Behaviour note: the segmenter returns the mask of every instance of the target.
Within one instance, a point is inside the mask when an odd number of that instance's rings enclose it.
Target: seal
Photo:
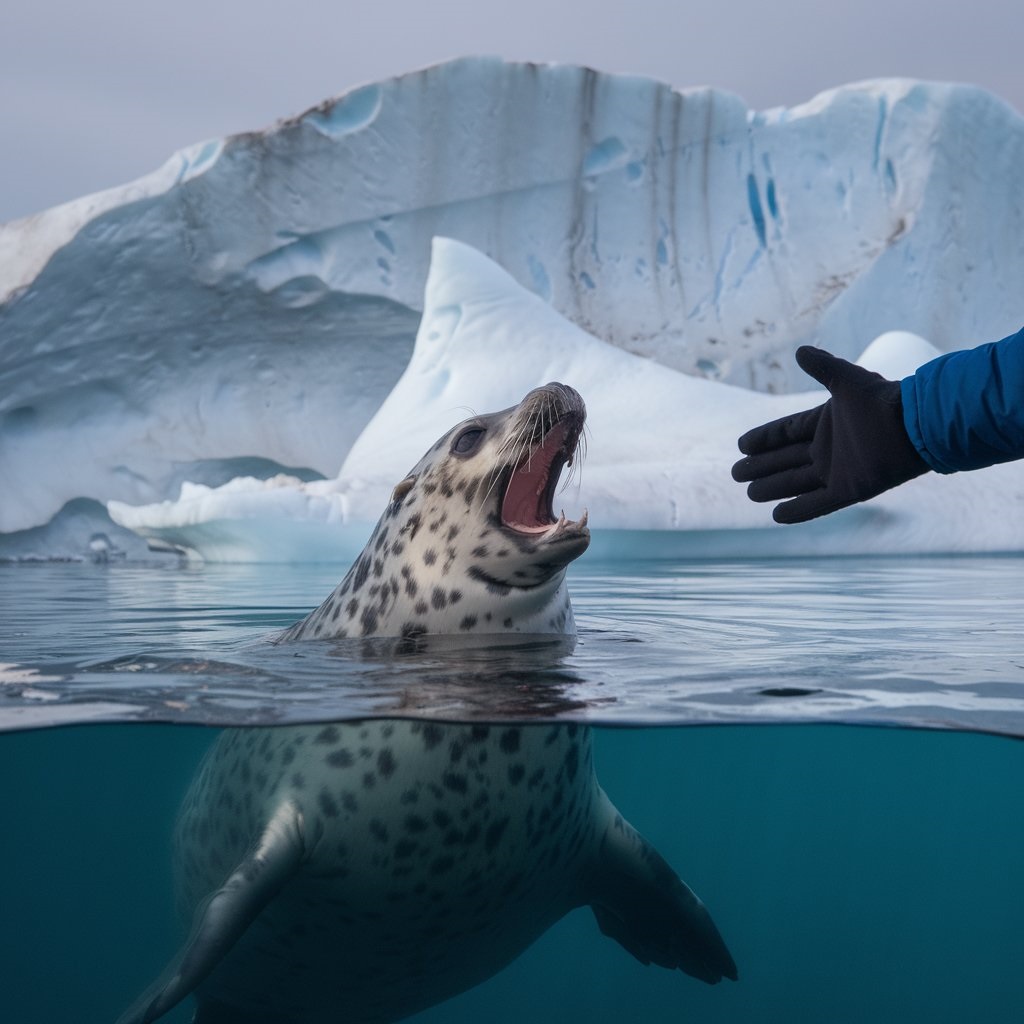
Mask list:
[[[191,992],[197,996],[196,1024],[326,1024],[394,1021],[457,994],[496,973],[570,909],[590,904],[600,929],[641,961],[683,971],[709,984],[737,976],[735,964],[704,905],[614,807],[594,776],[589,729],[575,724],[459,724],[379,719],[293,727],[226,730],[216,741],[189,789],[176,827],[175,850],[179,906],[194,922],[190,936],[157,982],[121,1018],[119,1024],[154,1022]],[[575,629],[564,578],[566,566],[590,543],[585,514],[577,522],[553,514],[552,498],[562,469],[577,457],[586,412],[580,396],[564,385],[548,384],[508,411],[466,420],[444,436],[397,487],[366,548],[328,600],[278,640],[375,636],[415,638],[446,632],[571,634]]]

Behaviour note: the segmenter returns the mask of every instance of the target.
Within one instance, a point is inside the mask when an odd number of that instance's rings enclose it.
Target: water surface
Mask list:
[[[1024,559],[1010,557],[719,562],[640,561],[573,565],[570,580],[580,637],[576,646],[529,640],[496,649],[441,640],[424,650],[394,650],[394,645],[317,642],[276,646],[267,639],[320,603],[341,576],[339,567],[236,566],[199,569],[77,565],[0,566],[0,728],[94,720],[154,720],[216,724],[246,724],[398,714],[455,719],[546,717],[610,724],[686,724],[698,722],[833,721],[949,727],[1021,735],[1024,731]]]
[[[709,988],[680,974],[642,966],[598,931],[589,910],[574,911],[503,972],[476,989],[414,1018],[424,1024],[494,1021],[692,1021],[713,1024],[1011,1021],[1024,1012],[1024,816],[1020,812],[1024,723],[1024,559],[1008,558],[582,562],[569,575],[580,635],[576,645],[527,641],[494,649],[443,644],[424,650],[325,642],[276,647],[266,639],[319,603],[342,575],[339,567],[0,566],[0,775],[5,781],[5,824],[0,837],[0,1019],[27,1024],[109,1024],[159,970],[182,938],[173,910],[170,841],[176,809],[203,752],[222,726],[395,714],[456,720],[585,721],[594,724],[597,774],[617,805],[707,902],[739,965],[741,980]],[[164,1019],[173,1024],[191,1020],[184,1005]]]

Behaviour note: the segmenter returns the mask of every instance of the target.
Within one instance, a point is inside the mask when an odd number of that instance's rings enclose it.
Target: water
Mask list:
[[[75,565],[0,566],[0,728],[118,720],[216,724],[261,724],[394,714],[453,719],[561,719],[603,724],[675,724],[795,721],[900,724],[1024,735],[1024,559],[978,558],[764,560],[751,562],[581,561],[569,575],[580,638],[576,646],[526,642],[493,650],[443,641],[424,650],[394,650],[394,645],[353,642],[273,646],[266,637],[299,618],[331,591],[343,571],[337,566],[244,566],[197,569]]]
[[[1010,1020],[1024,1009],[1024,824],[1019,795],[1024,768],[1023,560],[965,559],[582,563],[570,572],[580,640],[574,649],[536,643],[486,652],[449,646],[419,652],[306,643],[299,652],[269,646],[263,638],[318,603],[341,575],[337,567],[144,568],[70,565],[0,566],[0,726],[0,776],[6,780],[0,850],[0,1020],[109,1024],[157,972],[181,940],[172,902],[170,836],[176,809],[200,757],[221,725],[397,714],[471,720],[583,720],[596,725],[595,764],[612,799],[707,902],[740,967],[740,982],[707,987],[678,973],[640,965],[598,931],[589,910],[574,911],[502,973],[474,990],[414,1018],[422,1024],[477,1021],[860,1022]],[[184,1005],[163,1019],[175,1024],[191,1019]]]

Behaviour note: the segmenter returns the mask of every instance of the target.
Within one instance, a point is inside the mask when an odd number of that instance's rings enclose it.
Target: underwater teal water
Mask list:
[[[5,780],[0,850],[0,1020],[109,1024],[156,974],[182,938],[172,899],[170,836],[178,804],[218,725],[393,713],[400,697],[410,715],[483,719],[577,719],[594,723],[596,773],[613,800],[707,903],[739,966],[740,980],[709,987],[678,973],[641,965],[599,932],[588,909],[571,913],[502,973],[477,988],[413,1018],[421,1022],[520,1021],[862,1022],[1012,1020],[1024,1013],[1024,824],[1020,796],[1024,771],[1024,667],[1024,560],[1010,558],[720,563],[653,562],[581,567],[570,576],[581,641],[573,650],[390,652],[312,649],[290,665],[262,637],[316,605],[340,575],[333,567],[189,569],[112,566],[0,566],[0,727],[0,776]],[[192,1011],[183,1005],[163,1019],[184,1024]]]

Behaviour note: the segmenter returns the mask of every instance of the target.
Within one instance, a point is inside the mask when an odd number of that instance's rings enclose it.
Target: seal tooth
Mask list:
[[[588,511],[585,507],[577,525],[581,528],[586,526],[588,522]]]

